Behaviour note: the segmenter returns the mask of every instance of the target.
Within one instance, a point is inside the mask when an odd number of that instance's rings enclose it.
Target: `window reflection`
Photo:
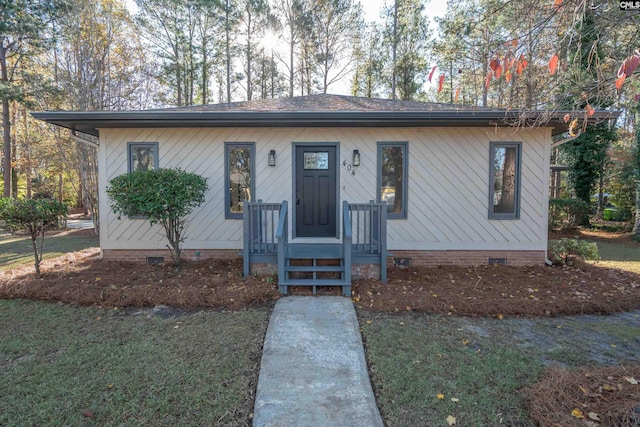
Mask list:
[[[156,152],[155,147],[149,146],[132,146],[132,171],[146,171],[155,169],[155,164]]]
[[[405,153],[404,146],[384,145],[381,149],[381,177],[380,200],[387,202],[387,211],[390,213],[397,213],[402,214],[404,211],[404,196],[406,183],[404,181],[404,161]]]
[[[229,180],[230,202],[229,211],[232,213],[242,213],[243,207],[243,202],[246,200],[251,201],[251,152],[250,148],[244,147],[239,148],[233,147],[229,149]]]
[[[493,146],[493,154],[493,213],[511,214],[515,214],[517,208],[516,203],[517,181],[517,147]]]

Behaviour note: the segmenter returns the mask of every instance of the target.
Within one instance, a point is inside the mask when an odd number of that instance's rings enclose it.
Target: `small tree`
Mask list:
[[[45,233],[47,230],[58,225],[61,219],[66,216],[68,209],[66,205],[55,200],[47,199],[33,199],[15,200],[7,198],[0,200],[0,220],[3,220],[7,226],[14,230],[23,229],[28,232],[31,238],[35,262],[36,277],[41,277],[40,266],[42,258]]]
[[[107,192],[111,202],[111,209],[117,214],[120,220],[121,215],[132,217],[141,216],[150,221],[151,226],[159,223],[164,229],[165,236],[169,241],[169,248],[175,266],[180,266],[180,244],[184,239],[185,217],[203,203],[208,186],[205,178],[193,173],[186,172],[180,169],[158,169],[146,171],[135,171],[131,173],[118,176],[111,180]]]

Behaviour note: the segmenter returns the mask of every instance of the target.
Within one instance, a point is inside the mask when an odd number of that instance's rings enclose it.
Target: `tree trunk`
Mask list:
[[[226,48],[226,81],[227,99],[227,103],[231,103],[231,78],[230,74],[231,70],[230,40],[230,35],[229,12],[230,2],[231,1],[227,0],[225,10],[225,26]]]
[[[11,157],[11,124],[9,110],[9,102],[8,98],[3,98],[2,102],[3,108],[2,116],[3,134],[3,168],[4,188],[3,197],[11,197],[11,180],[12,176]],[[3,67],[3,74],[5,74],[5,67]]]
[[[505,149],[505,157],[502,184],[502,192],[498,208],[498,212],[507,213],[512,213],[515,209],[515,185],[516,149]]]
[[[63,203],[63,174],[61,173],[59,173],[59,190],[58,201],[61,203]]]
[[[396,100],[396,91],[397,69],[397,30],[398,8],[398,1],[400,0],[395,0],[394,5],[393,33],[392,44],[392,99]]]
[[[603,216],[604,204],[604,193],[603,189],[604,185],[604,164],[600,172],[600,176],[598,186],[598,201],[597,218],[602,220]]]
[[[9,99],[6,95],[2,100],[2,105],[3,109],[2,114],[3,138],[3,159],[4,197],[10,197],[11,193],[11,125],[9,109]],[[6,55],[7,51],[5,47],[0,44],[0,78],[3,83],[8,85],[9,81],[7,69]]]
[[[294,92],[294,45],[295,47],[294,39],[293,30],[294,32],[293,22],[290,25],[291,32],[290,51],[290,65],[289,69],[290,75],[289,77],[290,81],[289,96],[293,98]]]
[[[37,239],[38,235],[34,236],[32,235],[31,239],[32,243],[32,246],[34,254],[34,258],[35,262],[34,262],[36,274],[36,277],[39,278],[41,277],[40,266],[40,262],[41,260],[40,255],[38,251]]]
[[[247,13],[247,59],[247,66],[246,70],[247,78],[247,100],[250,101],[252,100],[252,69],[251,64],[252,54],[251,32],[252,18],[250,13]]]

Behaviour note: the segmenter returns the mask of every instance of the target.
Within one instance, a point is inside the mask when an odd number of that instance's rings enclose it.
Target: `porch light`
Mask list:
[[[355,166],[360,166],[360,155],[359,150],[355,149],[354,151],[353,149],[353,156],[352,165]]]
[[[271,166],[276,166],[276,151],[274,150],[270,150],[268,154],[268,165]]]

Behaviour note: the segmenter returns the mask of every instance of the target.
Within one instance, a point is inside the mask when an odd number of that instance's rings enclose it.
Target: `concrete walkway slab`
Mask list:
[[[253,422],[253,426],[363,426],[370,427],[383,426],[370,383],[357,317],[351,300],[343,297],[312,297],[290,296],[278,300],[271,315],[265,339],[256,397]]]

